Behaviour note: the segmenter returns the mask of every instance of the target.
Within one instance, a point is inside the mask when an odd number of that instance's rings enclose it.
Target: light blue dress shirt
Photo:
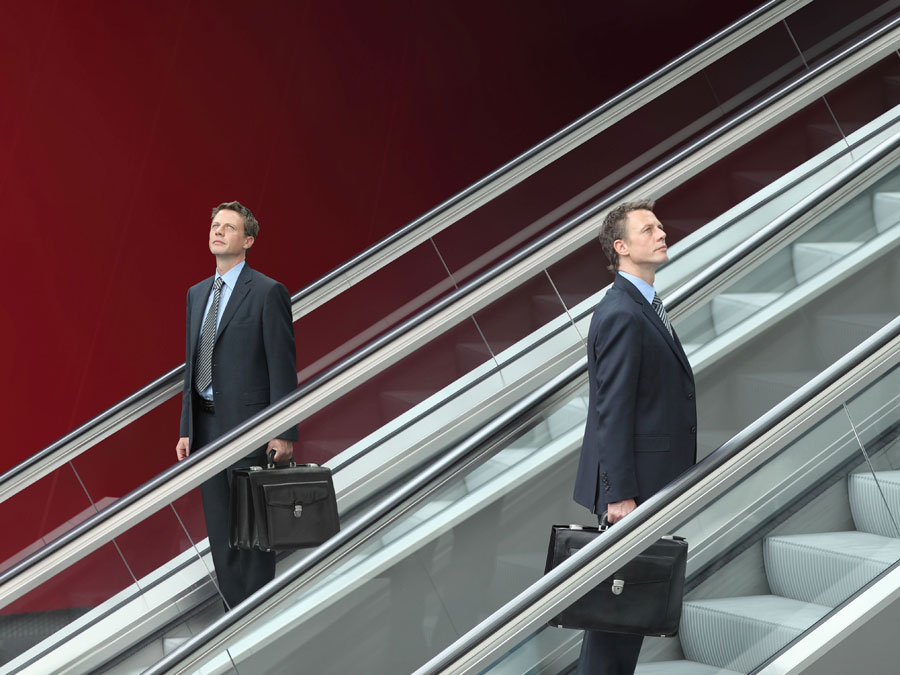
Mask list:
[[[620,271],[617,273],[622,276],[633,284],[652,307],[653,298],[657,294],[653,286],[642,279],[631,274]]]
[[[220,277],[224,280],[221,288],[217,315],[216,320],[216,332],[218,332],[219,324],[238,278],[245,265],[245,261],[241,261],[227,272],[225,275],[219,275],[217,270],[215,277]],[[213,301],[213,286],[211,285],[209,296],[202,315],[204,319],[209,311]],[[212,401],[214,397],[212,383],[208,388],[200,394],[203,398]],[[201,329],[198,338],[197,349],[202,338],[203,326],[204,321],[201,321]]]

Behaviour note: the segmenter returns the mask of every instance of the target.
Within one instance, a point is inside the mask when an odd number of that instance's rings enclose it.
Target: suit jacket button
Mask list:
[[[690,431],[691,434],[696,433],[697,429],[697,427],[695,426],[691,426]]]
[[[694,398],[694,393],[692,392],[688,392],[687,397],[688,400],[693,400]]]

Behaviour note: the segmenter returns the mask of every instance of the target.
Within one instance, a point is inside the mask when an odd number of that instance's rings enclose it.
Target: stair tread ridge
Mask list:
[[[775,595],[760,595],[758,596],[741,596],[733,598],[720,598],[704,600],[688,601],[684,602],[684,610],[696,608],[700,610],[738,619],[747,619],[776,628],[785,628],[795,630],[804,630],[833,609],[825,606]],[[801,615],[812,615],[811,619],[791,624],[777,621],[773,618],[759,614],[761,609],[769,613],[784,611],[791,618],[797,619]],[[743,604],[742,611],[737,609]]]
[[[851,475],[851,480],[869,482],[875,483],[876,477],[879,484],[888,484],[900,486],[900,470],[885,470],[883,471],[876,471],[874,475],[868,472],[855,473]]]
[[[809,551],[825,551],[836,557],[875,562],[893,563],[900,559],[900,540],[866,532],[856,531],[798,534],[796,535],[781,535],[767,538],[766,544],[774,546],[778,545],[794,547]],[[859,540],[853,544],[855,550],[840,549],[835,546],[835,542],[843,539],[846,546],[846,540]],[[873,557],[885,553],[885,557],[877,558]]]

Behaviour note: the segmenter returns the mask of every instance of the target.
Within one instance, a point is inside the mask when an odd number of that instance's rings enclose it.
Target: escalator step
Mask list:
[[[684,603],[680,634],[684,654],[691,660],[745,673],[751,671],[827,614],[831,608],[772,595],[763,595],[688,601]]]
[[[764,557],[767,577],[772,593],[798,600],[834,607],[840,604],[900,558],[900,540],[857,531],[804,534],[769,537],[764,541]]]

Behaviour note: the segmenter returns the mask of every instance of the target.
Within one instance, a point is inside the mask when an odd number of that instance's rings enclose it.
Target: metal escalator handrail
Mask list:
[[[731,49],[741,43],[736,34],[746,29],[748,33],[743,39],[752,38],[754,28],[765,29],[769,22],[812,0],[769,0],[752,11],[671,61],[657,70],[427,212],[376,243],[294,294],[292,298],[292,309],[305,303],[308,310],[331,297],[329,289],[339,282],[350,287],[402,253],[389,249],[400,248],[407,237],[444,217],[446,227],[465,213],[459,213],[451,220],[446,219],[446,214],[503,178],[506,182],[502,190],[494,189],[492,198],[518,183],[537,169],[533,167],[514,179],[504,178],[591,124],[668,77],[680,81],[677,70],[691,68],[691,63],[715,46],[734,38],[736,43]],[[180,364],[111,407],[0,475],[0,503],[39,478],[85,450],[180,391],[184,375],[184,364]],[[369,263],[380,255],[380,262],[377,266]],[[651,100],[662,93],[661,89],[646,100]],[[752,26],[756,21],[762,26]]]
[[[652,519],[660,514],[667,505],[695,488],[779,425],[787,421],[802,408],[818,398],[831,387],[850,374],[900,337],[900,315],[879,331],[755,421],[635,510],[629,517],[584,548],[577,554],[544,576],[460,638],[416,671],[413,675],[433,675],[438,673],[461,672],[460,659],[504,629],[506,624],[527,612],[553,616],[578,598],[572,596],[547,602],[546,595],[564,585],[611,549],[630,537],[629,551],[619,551],[608,558],[601,569],[598,564],[589,576],[579,581],[589,589],[592,581],[603,578],[639,553],[659,535],[648,526]],[[477,663],[465,663],[465,671],[484,666],[494,655],[481,655]],[[690,514],[681,511],[679,519]],[[653,528],[665,527],[664,522]]]
[[[311,412],[301,406],[309,400],[324,401],[341,381],[348,381],[352,370],[354,381],[361,381],[357,373],[374,363],[382,363],[391,346],[402,341],[405,334],[463,302],[482,286],[551,242],[562,232],[566,232],[640,185],[641,179],[636,180],[593,205],[447,296],[417,314],[221,437],[155,477],[0,574],[0,607],[68,564],[83,557],[141,518],[137,515],[159,507],[155,502],[167,494],[173,499],[185,493],[228,464],[257,441],[264,442],[258,435],[271,432],[278,424],[294,424]],[[895,150],[900,143],[900,134],[893,136],[802,201],[786,215],[755,236],[739,250],[744,251],[771,241],[807,209],[832,191],[836,191]],[[686,283],[666,303],[673,309],[739,261],[734,254],[720,258],[702,274]],[[900,25],[898,17],[798,79],[802,83]],[[716,136],[717,129],[676,155],[677,160]],[[767,104],[786,94],[796,85],[796,81],[766,98]],[[723,124],[720,129],[730,129],[748,116],[745,111]],[[669,158],[647,172],[656,175],[676,161]],[[28,579],[27,583],[15,584],[19,574]],[[300,412],[289,410],[295,403]],[[404,347],[410,349],[412,342],[406,341]]]
[[[213,638],[239,622],[361,533],[366,531],[401,503],[465,457],[486,440],[521,419],[561,388],[584,376],[587,369],[586,359],[582,359],[478,431],[479,432],[387,496],[348,528],[299,561],[269,585],[173,652],[146,673],[153,674],[165,672],[200,649],[205,641]],[[713,456],[717,459],[706,458],[683,477],[643,505],[637,517],[629,521],[629,527],[618,528],[616,538],[605,538],[609,548],[656,513],[653,505],[660,507],[681,491],[686,479],[695,484],[818,394],[832,383],[857,366],[900,334],[900,316],[890,324],[844,357],[724,445]],[[688,282],[669,297],[666,304],[675,308],[703,289],[717,276],[730,269],[750,251],[769,242],[812,208],[849,185],[858,177],[900,149],[900,133],[896,133],[800,202],[742,246],[720,259],[704,273]],[[561,579],[562,572],[553,571],[556,576],[548,575],[545,579]],[[566,567],[573,573],[582,568],[586,563],[578,567]]]

